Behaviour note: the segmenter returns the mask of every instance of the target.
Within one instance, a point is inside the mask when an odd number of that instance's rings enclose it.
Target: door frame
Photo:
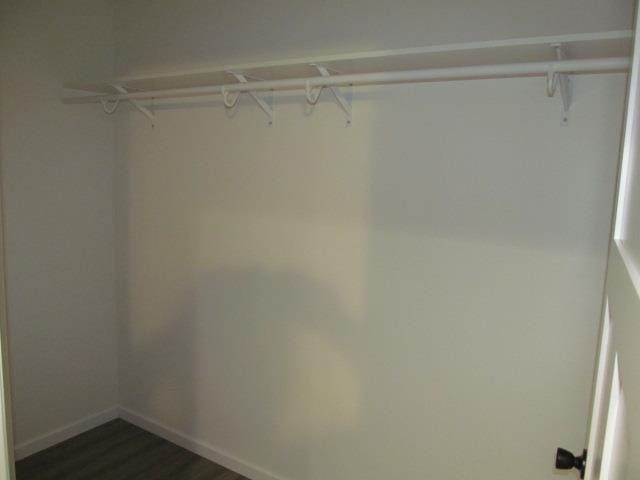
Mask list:
[[[4,223],[1,183],[1,172],[0,174],[0,480],[15,480],[15,464],[13,434],[13,424],[10,379],[10,370],[8,346],[8,329],[5,274]]]

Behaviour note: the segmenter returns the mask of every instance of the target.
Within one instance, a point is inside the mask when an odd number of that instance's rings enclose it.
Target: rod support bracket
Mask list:
[[[268,117],[268,125],[272,125],[274,120],[274,110],[273,105],[271,105],[261,96],[256,91],[247,91],[247,92],[260,108]],[[223,88],[222,94],[225,107],[232,108],[237,102],[240,95],[239,91],[229,103],[228,94]],[[241,73],[230,71],[225,72],[231,75],[240,83],[248,83],[248,76]],[[273,104],[273,98],[271,103]]]
[[[352,108],[351,104],[339,87],[333,86],[329,86],[329,87],[339,106],[343,111],[346,117],[346,121],[347,125],[351,125],[352,121]],[[316,94],[313,94],[309,83],[307,81],[305,88],[305,92],[307,97],[307,101],[312,105],[316,104],[324,87],[320,85]],[[327,67],[315,63],[309,65],[315,68],[322,77],[327,77],[331,76],[331,73]]]
[[[563,123],[568,123],[569,113],[572,101],[572,97],[573,91],[571,77],[566,73],[562,73],[554,72],[552,68],[550,68],[547,73],[547,97],[554,97],[559,86],[563,109],[562,120]],[[566,59],[565,53],[562,44],[557,43],[550,45],[555,53],[556,60],[561,61]]]
[[[134,99],[126,99],[130,104],[141,113],[150,120],[152,128],[155,127],[155,122],[156,118],[154,113],[148,108],[144,106],[138,101]],[[111,84],[112,88],[114,88],[118,93],[125,94],[130,93],[126,88],[119,84]]]

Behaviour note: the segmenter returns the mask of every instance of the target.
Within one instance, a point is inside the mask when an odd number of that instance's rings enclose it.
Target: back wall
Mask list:
[[[354,123],[348,127],[328,91],[312,113],[297,93],[276,98],[276,122],[269,128],[261,111],[247,101],[230,113],[216,100],[156,107],[158,122],[154,130],[137,112],[120,114],[117,131],[117,222],[120,322],[120,396],[124,408],[202,443],[208,451],[239,460],[254,477],[297,480],[419,478],[530,480],[552,477],[555,446],[564,445],[579,449],[584,442],[607,248],[625,79],[624,75],[578,77],[569,125],[561,125],[559,98],[546,98],[544,79],[518,79],[419,84],[359,89],[354,94]]]

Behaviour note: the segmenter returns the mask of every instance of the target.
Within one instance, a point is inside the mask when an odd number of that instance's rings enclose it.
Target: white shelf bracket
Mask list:
[[[547,95],[552,98],[555,94],[558,86],[559,86],[563,109],[563,115],[562,119],[563,123],[567,123],[572,99],[572,89],[571,80],[568,74],[555,72],[550,68],[547,74]],[[553,44],[550,46],[554,49],[557,61],[561,61],[565,60],[565,55],[561,44]]]
[[[262,97],[254,91],[248,91],[248,93],[251,97],[268,117],[268,124],[272,126],[274,119],[274,108]],[[226,92],[223,87],[222,93],[224,105],[228,108],[232,108],[237,103],[240,93],[238,92],[236,96],[229,102],[228,92]],[[246,75],[229,71],[228,73],[234,76],[239,83],[249,83]]]
[[[345,114],[347,125],[350,125],[352,121],[352,108],[351,104],[347,99],[339,87],[329,86],[329,88],[334,96],[338,104]],[[316,104],[320,96],[323,86],[319,87],[317,94],[313,94],[309,85],[307,82],[305,90],[308,102],[312,105]],[[328,77],[331,75],[328,69],[322,65],[314,64],[310,64],[310,66],[315,67],[322,77]]]
[[[126,100],[135,108],[150,120],[152,128],[155,126],[155,122],[156,118],[154,114],[150,109],[146,107],[141,104],[137,100],[131,99]],[[111,84],[112,87],[118,92],[122,94],[130,93],[123,86],[116,84]],[[107,113],[113,113],[117,107],[117,102],[115,106],[111,112],[108,112],[105,107],[105,110]]]

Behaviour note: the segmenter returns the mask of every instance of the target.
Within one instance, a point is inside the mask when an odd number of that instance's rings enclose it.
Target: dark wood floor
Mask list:
[[[119,418],[22,460],[16,463],[17,480],[51,480],[55,479],[76,480],[243,480],[247,479],[161,438],[120,419]]]

